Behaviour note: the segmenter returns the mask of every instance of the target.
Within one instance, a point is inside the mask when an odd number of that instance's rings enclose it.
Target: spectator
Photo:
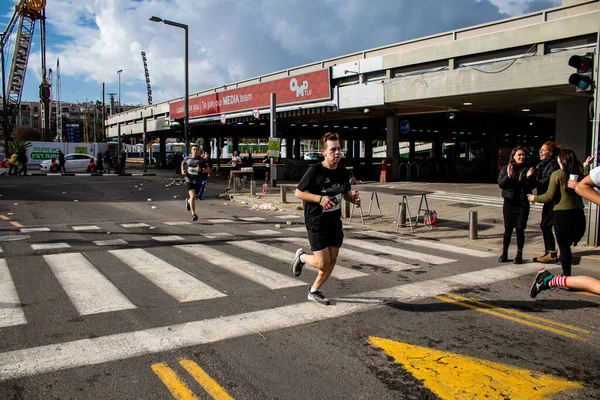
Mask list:
[[[97,172],[103,172],[103,155],[102,151],[100,151],[97,153],[97,157],[95,163],[96,164]]]
[[[60,171],[60,167],[58,163],[56,162],[56,158],[54,157],[52,157],[51,160],[50,172],[53,173],[57,173]]]
[[[97,170],[97,168],[94,161],[94,158],[90,158],[90,161],[86,171],[89,173],[95,173]]]
[[[270,174],[270,159],[268,155],[265,155],[262,161],[265,165],[266,169],[265,179],[264,184],[267,185],[269,180]]]
[[[233,180],[234,175],[234,171],[236,171],[240,169],[241,168],[242,160],[240,156],[239,157],[239,152],[236,150],[233,155],[231,160],[229,164],[230,164],[231,167],[227,190],[230,190]]]
[[[254,162],[252,157],[252,153],[250,152],[248,152],[248,154],[246,158],[244,160],[243,166],[246,167],[252,167]]]
[[[27,165],[28,159],[26,154],[26,150],[22,150],[18,153],[17,158],[18,162],[21,167],[21,170],[17,174],[21,175],[27,176]]]
[[[12,154],[9,161],[10,163],[9,175],[17,175],[18,173],[18,166],[19,164],[18,157],[17,153],[13,153],[15,154]]]
[[[103,159],[105,167],[106,173],[109,174],[110,174],[112,162],[112,158],[111,154],[108,150],[104,153],[104,157]]]
[[[120,156],[119,159],[119,174],[124,176],[125,172],[126,158],[126,154],[124,150],[121,150]]]
[[[58,163],[60,168],[59,167],[60,172],[66,173],[65,162],[65,157],[64,153],[60,150],[59,151]]]

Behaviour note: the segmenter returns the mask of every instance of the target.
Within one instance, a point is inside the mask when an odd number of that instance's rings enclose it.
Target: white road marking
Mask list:
[[[85,226],[72,226],[72,229],[75,231],[85,231],[98,230],[102,229],[100,227],[93,225],[87,225]]]
[[[306,233],[307,231],[305,226],[301,226],[303,227],[286,228],[287,231],[295,232],[299,232]]]
[[[410,239],[399,237],[399,235],[392,234],[379,231],[357,231],[357,233],[375,238],[391,239],[398,243],[428,248],[429,249],[439,250],[471,256],[483,258],[496,256],[493,253],[475,250],[462,247],[445,244],[433,241],[414,239]]]
[[[202,236],[208,239],[216,239],[221,238],[234,236],[232,234],[225,232],[214,232],[216,233],[204,234]]]
[[[116,250],[108,251],[113,255],[177,300],[181,302],[186,302],[216,298],[227,296],[181,270],[142,249],[130,249],[128,250]]]
[[[221,224],[234,223],[237,221],[230,219],[208,219],[207,222],[217,224]]]
[[[241,217],[240,220],[251,222],[265,221],[266,219],[267,218],[259,217]]]
[[[168,235],[166,236],[160,236],[152,237],[152,239],[158,241],[163,242],[167,242],[184,241],[185,239],[179,236],[175,235]]]
[[[0,308],[0,327],[5,327],[26,324],[27,322],[24,312],[21,306],[21,302],[17,291],[11,276],[7,263],[5,259],[0,259],[0,304],[2,305]]]
[[[231,241],[227,243],[253,252],[284,262],[286,266],[289,266],[291,271],[291,264],[295,256],[295,252],[284,250],[275,246],[268,245],[260,242],[248,240],[241,241]],[[331,276],[341,280],[347,279],[351,279],[359,277],[368,276],[368,274],[342,266],[336,264]],[[312,273],[317,273],[317,269],[308,267],[303,269]]]
[[[68,296],[80,315],[85,315],[137,308],[121,292],[80,253],[70,253],[68,254],[44,255],[44,259]]]
[[[417,269],[421,267],[409,264],[398,261],[392,260],[379,256],[373,255],[342,247],[338,256],[339,259],[349,259],[358,265],[369,265],[377,267],[383,267],[391,271],[396,272]],[[302,246],[309,246],[308,239],[293,237],[287,237],[283,238],[278,238],[278,240],[296,243]]]
[[[121,224],[122,227],[127,228],[134,228],[145,227],[149,227],[150,225],[143,223],[131,223],[129,224]]]
[[[0,353],[0,380],[8,380],[77,367],[104,363],[195,346],[272,331],[340,317],[368,311],[382,307],[386,299],[404,302],[408,302],[439,295],[464,288],[495,283],[535,273],[543,265],[538,263],[504,266],[476,271],[434,280],[408,284],[382,290],[369,292],[335,299],[335,306],[324,307],[309,301],[281,307],[235,315],[100,337],[84,339]]]
[[[58,249],[68,248],[72,247],[68,244],[63,242],[59,242],[60,243],[35,244],[31,244],[32,249],[35,250],[49,250]]]
[[[44,227],[41,227],[37,228],[24,228],[20,229],[21,234],[22,233],[41,232],[49,232],[50,230],[50,228]]]
[[[107,246],[120,245],[124,245],[128,244],[128,242],[122,239],[115,239],[113,240],[105,240],[93,241],[93,243],[99,246]]]
[[[279,231],[268,229],[264,230],[257,230],[249,231],[250,234],[261,236],[279,235],[281,234]]]
[[[188,221],[166,221],[168,222],[164,222],[164,224],[171,226],[188,225],[192,223]]]
[[[0,253],[4,252],[3,251],[1,247],[0,248]]]
[[[357,239],[347,238],[343,242],[351,246],[362,248],[380,253],[389,254],[397,256],[416,260],[433,264],[442,264],[456,261],[456,260],[435,256],[424,253],[414,252],[413,251],[396,248],[389,246],[380,245],[375,243]]]
[[[237,257],[225,253],[205,245],[196,244],[194,245],[179,245],[175,247],[205,260],[210,263],[270,289],[278,289],[305,285],[307,284],[299,280]]]
[[[282,219],[297,219],[302,217],[298,215],[277,215],[279,216],[275,216],[275,218]]]

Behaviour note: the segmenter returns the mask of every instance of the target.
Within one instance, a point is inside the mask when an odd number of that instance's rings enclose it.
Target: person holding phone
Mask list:
[[[311,249],[312,255],[305,253],[302,248],[297,250],[292,264],[292,271],[295,276],[300,276],[303,267],[307,264],[318,269],[318,274],[308,293],[308,299],[326,305],[330,304],[329,300],[320,290],[333,271],[343,240],[343,234],[341,216],[341,202],[342,198],[360,207],[360,198],[358,192],[351,193],[350,177],[347,170],[339,164],[341,152],[339,137],[336,133],[328,132],[321,139],[321,150],[324,160],[311,166],[303,176],[295,191],[296,197],[305,202],[304,210],[305,222]]]

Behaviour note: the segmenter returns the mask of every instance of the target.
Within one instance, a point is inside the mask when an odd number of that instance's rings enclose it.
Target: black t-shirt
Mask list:
[[[187,183],[193,183],[191,184],[201,183],[202,176],[202,172],[197,170],[197,168],[202,169],[209,168],[205,159],[201,157],[195,158],[189,156],[184,159],[183,163],[183,167],[185,170],[185,179]]]
[[[319,225],[341,220],[341,202],[343,194],[351,189],[349,181],[349,173],[344,167],[340,165],[335,169],[329,169],[323,166],[321,162],[310,167],[304,175],[297,187],[298,190],[304,191],[321,196],[328,196],[338,202],[336,206],[326,212],[320,204],[313,202],[305,201],[305,208],[304,212],[306,225]]]

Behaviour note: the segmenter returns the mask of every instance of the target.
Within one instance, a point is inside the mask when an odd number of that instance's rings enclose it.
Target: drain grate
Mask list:
[[[454,207],[463,208],[467,208],[478,207],[478,205],[477,204],[465,203],[460,202],[458,203],[450,204],[447,206]]]

